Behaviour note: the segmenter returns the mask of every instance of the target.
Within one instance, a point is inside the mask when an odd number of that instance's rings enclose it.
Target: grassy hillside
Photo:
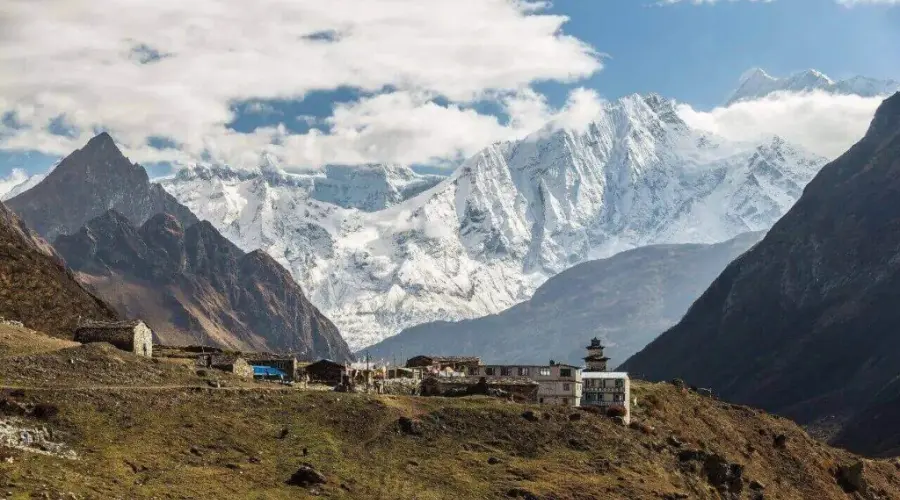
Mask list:
[[[792,422],[744,407],[710,400],[667,384],[635,383],[634,425],[628,428],[594,412],[560,407],[528,406],[479,397],[454,399],[364,395],[300,390],[276,385],[239,381],[224,374],[213,374],[223,388],[212,388],[206,381],[212,376],[183,365],[137,358],[100,344],[11,357],[0,354],[0,466],[0,496],[15,498],[228,498],[471,499],[505,498],[588,499],[717,498],[848,499],[837,478],[840,467],[863,463],[855,498],[900,498],[898,464],[890,460],[868,461],[814,441]],[[76,454],[77,458],[62,458],[33,446],[26,450],[14,447],[20,429],[32,429],[54,443],[42,447]],[[304,463],[325,477],[325,484],[293,486],[286,483]],[[15,339],[27,352],[37,352],[28,343],[48,348],[45,337]]]

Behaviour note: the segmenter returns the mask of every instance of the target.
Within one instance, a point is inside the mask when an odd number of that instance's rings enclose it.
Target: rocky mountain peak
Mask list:
[[[8,205],[31,227],[45,238],[52,239],[61,234],[73,234],[89,221],[113,209],[135,224],[141,224],[157,213],[170,213],[185,225],[197,223],[197,218],[158,185],[150,182],[146,171],[139,165],[131,163],[121,152],[110,135],[104,132],[93,138],[83,147],[63,159],[53,171],[33,187],[9,200]]]

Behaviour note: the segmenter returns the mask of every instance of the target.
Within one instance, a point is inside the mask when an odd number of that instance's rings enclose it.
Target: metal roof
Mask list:
[[[601,379],[625,379],[629,378],[627,372],[602,372],[582,371],[582,379],[588,379],[592,378]]]
[[[287,376],[284,372],[276,368],[265,366],[254,365],[252,366],[255,376]]]

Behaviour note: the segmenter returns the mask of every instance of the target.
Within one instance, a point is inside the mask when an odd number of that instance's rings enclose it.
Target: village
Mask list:
[[[191,366],[197,370],[217,370],[230,373],[241,378],[292,386],[298,389],[417,396],[455,397],[473,395],[491,396],[516,402],[577,407],[594,407],[611,416],[620,417],[629,424],[631,411],[630,380],[626,372],[608,372],[609,358],[604,355],[605,346],[595,336],[586,347],[585,366],[579,366],[551,361],[546,365],[483,364],[480,358],[473,356],[416,355],[406,360],[403,366],[368,362],[341,363],[328,359],[302,361],[291,355],[233,351],[207,346],[177,346],[153,345],[153,332],[142,320],[112,322],[81,321],[73,337],[82,344],[104,342],[124,351],[148,358],[161,358]]]

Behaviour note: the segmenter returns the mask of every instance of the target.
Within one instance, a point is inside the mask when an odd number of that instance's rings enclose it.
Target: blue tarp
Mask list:
[[[254,377],[276,377],[285,378],[286,374],[282,371],[278,369],[266,366],[261,366],[253,365]]]

